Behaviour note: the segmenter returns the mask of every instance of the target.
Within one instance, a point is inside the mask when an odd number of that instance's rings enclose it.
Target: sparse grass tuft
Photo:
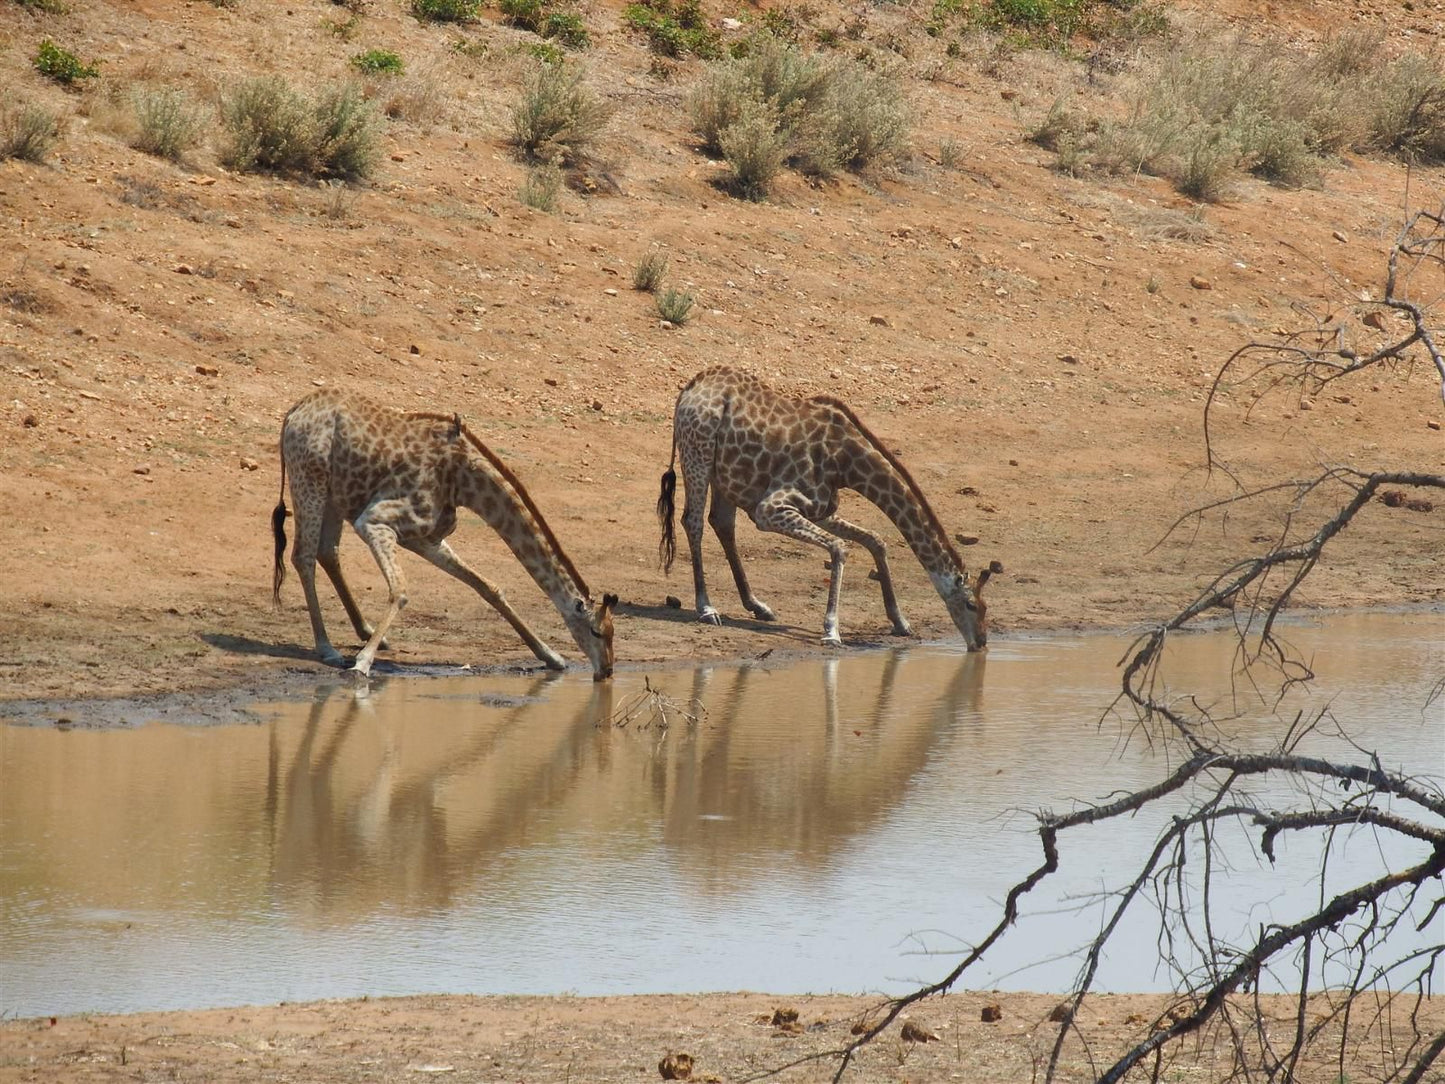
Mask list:
[[[665,277],[669,262],[668,257],[659,251],[653,250],[645,254],[638,262],[634,270],[632,280],[634,289],[647,292],[654,292]]]
[[[57,115],[36,105],[15,103],[0,108],[0,159],[14,158],[35,163],[43,161],[60,136],[60,121]]]
[[[690,317],[691,310],[695,302],[693,294],[670,287],[656,296],[656,308],[662,318],[677,326],[685,324]]]
[[[520,201],[525,205],[549,214],[556,212],[559,198],[563,185],[563,174],[558,164],[547,162],[529,168],[518,193]]]
[[[206,112],[185,91],[174,88],[138,89],[131,98],[136,125],[131,145],[142,152],[176,161],[199,143],[207,118]]]
[[[87,65],[80,61],[76,55],[56,45],[49,39],[45,39],[40,44],[32,63],[38,73],[63,85],[70,86],[81,80],[99,77],[99,66],[94,63]]]
[[[526,157],[535,161],[559,161],[566,166],[582,161],[607,124],[610,111],[581,83],[581,73],[560,64],[539,63],[527,77],[522,98],[513,109],[511,142]]]

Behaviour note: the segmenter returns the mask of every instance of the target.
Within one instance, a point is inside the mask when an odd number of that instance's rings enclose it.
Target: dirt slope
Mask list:
[[[727,198],[688,136],[683,101],[696,61],[660,79],[612,5],[582,6],[596,44],[580,61],[615,111],[605,150],[616,194],[564,197],[558,216],[526,209],[515,196],[524,172],[505,144],[530,37],[487,20],[464,33],[489,48],[476,60],[449,49],[457,30],[420,24],[390,0],[372,3],[351,42],[328,29],[346,13],[324,0],[236,4],[74,0],[64,16],[0,7],[0,84],[71,116],[48,163],[0,162],[0,488],[4,602],[0,607],[0,697],[151,693],[261,679],[280,665],[309,667],[310,632],[293,578],[279,613],[270,608],[270,512],[279,490],[275,438],[286,406],[320,383],[345,383],[400,405],[463,412],[522,477],[592,586],[621,594],[621,662],[810,649],[820,629],[826,578],[819,555],[744,526],[739,535],[758,590],[784,621],[768,629],[742,619],[716,541],[708,539],[713,596],[732,620],[720,631],[662,606],[668,593],[692,602],[685,565],[666,580],[656,568],[653,505],[669,457],[671,401],[681,383],[707,364],[742,364],[797,392],[840,394],[904,457],[950,530],[978,537],[968,563],[1000,559],[1009,571],[992,586],[995,630],[1143,622],[1171,611],[1212,571],[1279,526],[1279,508],[1239,514],[1150,548],[1179,514],[1224,487],[1201,473],[1200,406],[1218,364],[1249,337],[1337,311],[1383,281],[1385,253],[1406,208],[1440,203],[1445,178],[1385,161],[1349,158],[1315,191],[1283,191],[1249,180],[1206,214],[1207,236],[1177,239],[1189,205],[1156,179],[1109,183],[1065,178],[1021,133],[1057,97],[1106,95],[1109,81],[1047,54],[950,56],[915,31],[903,59],[918,120],[913,161],[890,175],[811,186],[791,175],[765,205]],[[389,121],[378,175],[355,191],[219,169],[210,144],[176,167],[128,148],[120,99],[128,85],[183,84],[206,94],[244,72],[304,73],[306,86],[346,74],[348,56],[370,46],[396,49],[410,61],[408,119]],[[1281,394],[1247,416],[1231,401],[1219,417],[1235,463],[1255,482],[1337,460],[1363,466],[1439,465],[1441,402],[1429,367],[1416,364],[1306,406]],[[1343,536],[1300,600],[1310,607],[1440,601],[1441,515],[1378,508]],[[528,658],[505,624],[460,585],[411,560],[411,596],[390,657],[403,662],[497,663]],[[1273,4],[1274,32],[1304,41],[1348,20],[1378,21],[1396,42],[1422,43],[1440,30],[1440,4],[1379,13],[1372,4]],[[454,540],[567,655],[578,658],[557,617],[494,535],[468,517]],[[696,319],[670,331],[631,283],[632,266],[653,245],[670,257],[670,282],[697,294]],[[36,76],[28,61],[43,36],[102,63],[101,85],[70,94]],[[841,617],[849,643],[878,642],[888,628],[876,590],[853,560]],[[924,636],[952,635],[945,611],[915,562],[898,561],[902,605]],[[373,611],[385,593],[365,550],[349,536],[342,552]],[[870,35],[904,34],[907,10],[871,9]],[[860,500],[846,514],[886,527]]]

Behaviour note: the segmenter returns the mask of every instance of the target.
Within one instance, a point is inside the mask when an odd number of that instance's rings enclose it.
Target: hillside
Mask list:
[[[1201,405],[1218,366],[1249,339],[1348,311],[1383,280],[1386,254],[1409,208],[1441,205],[1445,174],[1382,156],[1345,155],[1314,189],[1287,190],[1245,177],[1200,215],[1161,178],[1070,178],[1024,134],[1057,100],[1107,103],[1128,74],[977,38],[950,56],[909,7],[867,7],[863,42],[892,47],[915,118],[911,156],[897,167],[815,183],[788,171],[766,202],[744,202],[717,187],[723,167],[697,151],[684,104],[702,61],[657,61],[611,2],[580,5],[593,47],[568,59],[612,110],[593,195],[564,192],[555,215],[525,207],[517,194],[527,172],[506,141],[535,36],[501,25],[494,10],[465,28],[417,21],[398,0],[374,0],[343,39],[344,7],[324,1],[68,0],[64,14],[0,0],[0,86],[66,117],[64,133],[44,163],[0,160],[0,501],[4,501],[3,697],[45,698],[210,687],[309,662],[310,632],[294,577],[272,610],[270,513],[278,492],[277,430],[287,406],[319,384],[346,384],[401,406],[461,412],[523,479],[592,587],[620,594],[619,663],[810,649],[818,637],[827,578],[817,553],[743,525],[738,536],[757,589],[783,620],[775,629],[744,620],[714,538],[707,539],[713,599],[732,620],[720,630],[694,623],[685,561],[666,579],[656,567],[655,499],[669,457],[671,405],[681,383],[709,364],[747,365],[785,389],[842,396],[903,456],[949,529],[979,538],[964,554],[972,568],[997,558],[1008,571],[990,586],[995,631],[1123,625],[1167,615],[1216,569],[1278,531],[1283,505],[1251,507],[1153,546],[1181,513],[1229,489],[1202,471]],[[210,102],[244,74],[280,73],[304,88],[349,76],[349,57],[373,47],[406,57],[409,74],[374,91],[401,115],[385,122],[378,170],[356,186],[222,169],[212,140],[175,165],[127,145],[125,96],[133,86],[182,86]],[[1439,469],[1439,382],[1424,358],[1312,402],[1279,393],[1248,414],[1231,398],[1218,419],[1233,463],[1255,484],[1333,463]],[[1308,607],[1440,602],[1441,513],[1375,507],[1341,538],[1300,599]],[[503,663],[531,658],[503,622],[463,587],[408,557],[411,596],[388,657],[404,662]],[[1344,24],[1378,26],[1393,50],[1439,42],[1442,4],[1271,3],[1267,32],[1302,48]],[[556,615],[490,530],[466,516],[453,541],[569,659],[579,657]],[[859,550],[843,594],[842,633],[852,645],[883,641],[889,626]],[[668,282],[697,296],[692,320],[669,329],[631,279],[637,260],[654,249],[669,257]],[[903,608],[923,636],[955,634],[927,579],[902,549],[895,564]],[[30,61],[45,38],[100,66],[100,77],[69,91],[36,74]],[[370,611],[385,593],[367,552],[349,532],[342,553]],[[843,25],[851,8],[814,6],[814,26]],[[844,513],[878,527],[883,517],[857,500]],[[1193,21],[1220,5],[1192,4],[1173,17]]]

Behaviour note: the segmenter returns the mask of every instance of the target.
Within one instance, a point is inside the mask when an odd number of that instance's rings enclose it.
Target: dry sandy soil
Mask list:
[[[1140,624],[1169,615],[1219,568],[1279,534],[1287,503],[1263,501],[1165,537],[1181,513],[1231,490],[1202,469],[1201,409],[1215,371],[1244,341],[1330,318],[1364,349],[1385,336],[1359,319],[1362,296],[1379,297],[1388,250],[1406,211],[1445,200],[1442,172],[1352,156],[1328,171],[1322,189],[1289,192],[1246,179],[1197,223],[1188,203],[1156,178],[1106,182],[1066,178],[1022,133],[1059,96],[1088,105],[1116,93],[1115,77],[1042,54],[995,55],[982,44],[955,57],[907,26],[908,7],[869,9],[871,40],[899,37],[917,121],[913,159],[890,174],[811,185],[790,174],[767,204],[729,199],[688,133],[683,102],[697,63],[657,70],[610,0],[581,5],[596,44],[580,61],[615,113],[603,150],[616,191],[563,197],[558,215],[528,210],[516,197],[524,172],[505,142],[530,37],[487,19],[462,31],[416,23],[394,0],[375,0],[349,43],[329,29],[346,11],[323,0],[225,5],[154,0],[69,0],[69,14],[49,15],[0,0],[0,85],[68,116],[65,134],[46,164],[0,163],[0,500],[11,513],[0,519],[0,713],[30,721],[136,722],[164,711],[223,717],[235,699],[318,673],[295,577],[272,610],[270,513],[278,494],[277,432],[286,407],[319,384],[345,384],[402,406],[462,412],[521,476],[593,589],[618,592],[621,664],[815,649],[828,577],[816,553],[742,527],[741,549],[779,625],[744,620],[714,541],[708,540],[713,596],[729,620],[713,629],[663,605],[668,594],[692,600],[685,566],[658,572],[653,504],[669,457],[671,403],[682,382],[708,364],[743,364],[790,391],[841,395],[903,456],[949,529],[979,539],[963,551],[972,568],[997,558],[1008,570],[990,586],[994,631]],[[472,1079],[630,1079],[673,1045],[708,1052],[700,1071],[734,1074],[799,1045],[750,1022],[766,998],[599,1001],[426,1000],[3,1025],[0,1080],[42,1078],[315,1079],[417,1078],[423,1064],[450,1064]],[[347,57],[370,46],[397,49],[410,63],[376,177],[353,190],[221,170],[210,142],[179,166],[142,155],[125,143],[124,91],[132,85],[183,84],[207,95],[241,72],[306,72],[308,86],[347,74]],[[1320,463],[1439,469],[1443,451],[1438,379],[1420,358],[1312,401],[1281,391],[1246,414],[1244,394],[1228,396],[1217,416],[1219,447],[1249,485],[1314,471]],[[1298,599],[1306,607],[1441,603],[1442,513],[1373,506],[1336,541]],[[413,560],[410,600],[386,657],[398,664],[530,665],[512,631],[463,587]],[[1027,1079],[1026,1042],[985,1072],[963,1052],[1047,1011],[1010,998],[1004,1028],[982,1031],[969,1000],[928,1009],[945,1042],[872,1056],[869,1079]],[[1441,34],[1442,6],[1328,2],[1267,4],[1270,32],[1292,48],[1350,23],[1380,27],[1392,48],[1428,48]],[[566,655],[579,657],[560,621],[493,534],[468,517],[453,540]],[[669,283],[696,293],[695,319],[670,330],[631,283],[632,267],[653,248],[670,258]],[[28,61],[43,36],[103,65],[98,85],[70,94],[36,76]],[[842,603],[843,636],[854,647],[887,639],[881,602],[855,559]],[[917,564],[897,561],[900,600],[922,637],[956,635]],[[342,548],[365,608],[376,611],[385,588],[352,535]],[[574,1075],[566,1051],[583,1030],[600,1054]],[[1194,5],[1247,24],[1256,5]],[[479,60],[447,48],[458,35],[488,46]],[[845,514],[886,530],[875,510],[856,500]],[[858,1007],[826,1001],[804,1012],[835,1019]],[[1438,298],[1438,276],[1411,289]],[[821,26],[847,12],[820,5]]]

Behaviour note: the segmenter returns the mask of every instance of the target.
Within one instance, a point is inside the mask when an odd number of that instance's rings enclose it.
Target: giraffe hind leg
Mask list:
[[[694,457],[687,451],[683,453],[683,476],[685,499],[682,520],[690,554],[695,590],[695,603],[699,621],[721,626],[721,615],[711,603],[706,588],[702,556],[703,522],[709,484],[706,470],[698,468],[692,461]]]
[[[292,495],[295,506],[296,534],[292,555],[292,564],[296,571],[304,592],[318,656],[325,664],[339,667],[344,664],[344,658],[332,644],[326,630],[316,588],[316,568],[323,515],[320,510],[320,499],[293,481]]]
[[[730,566],[742,603],[757,619],[764,621],[776,621],[775,613],[753,594],[746,573],[736,546],[735,529],[737,507],[715,492],[712,498],[708,520],[717,536]]]
[[[334,508],[328,504],[321,527],[317,560],[328,576],[352,624],[357,636],[365,643],[373,636],[374,628],[365,620],[343,575],[339,557],[339,544],[342,531],[342,519]],[[387,650],[390,646],[384,637],[379,644],[380,650]]]

